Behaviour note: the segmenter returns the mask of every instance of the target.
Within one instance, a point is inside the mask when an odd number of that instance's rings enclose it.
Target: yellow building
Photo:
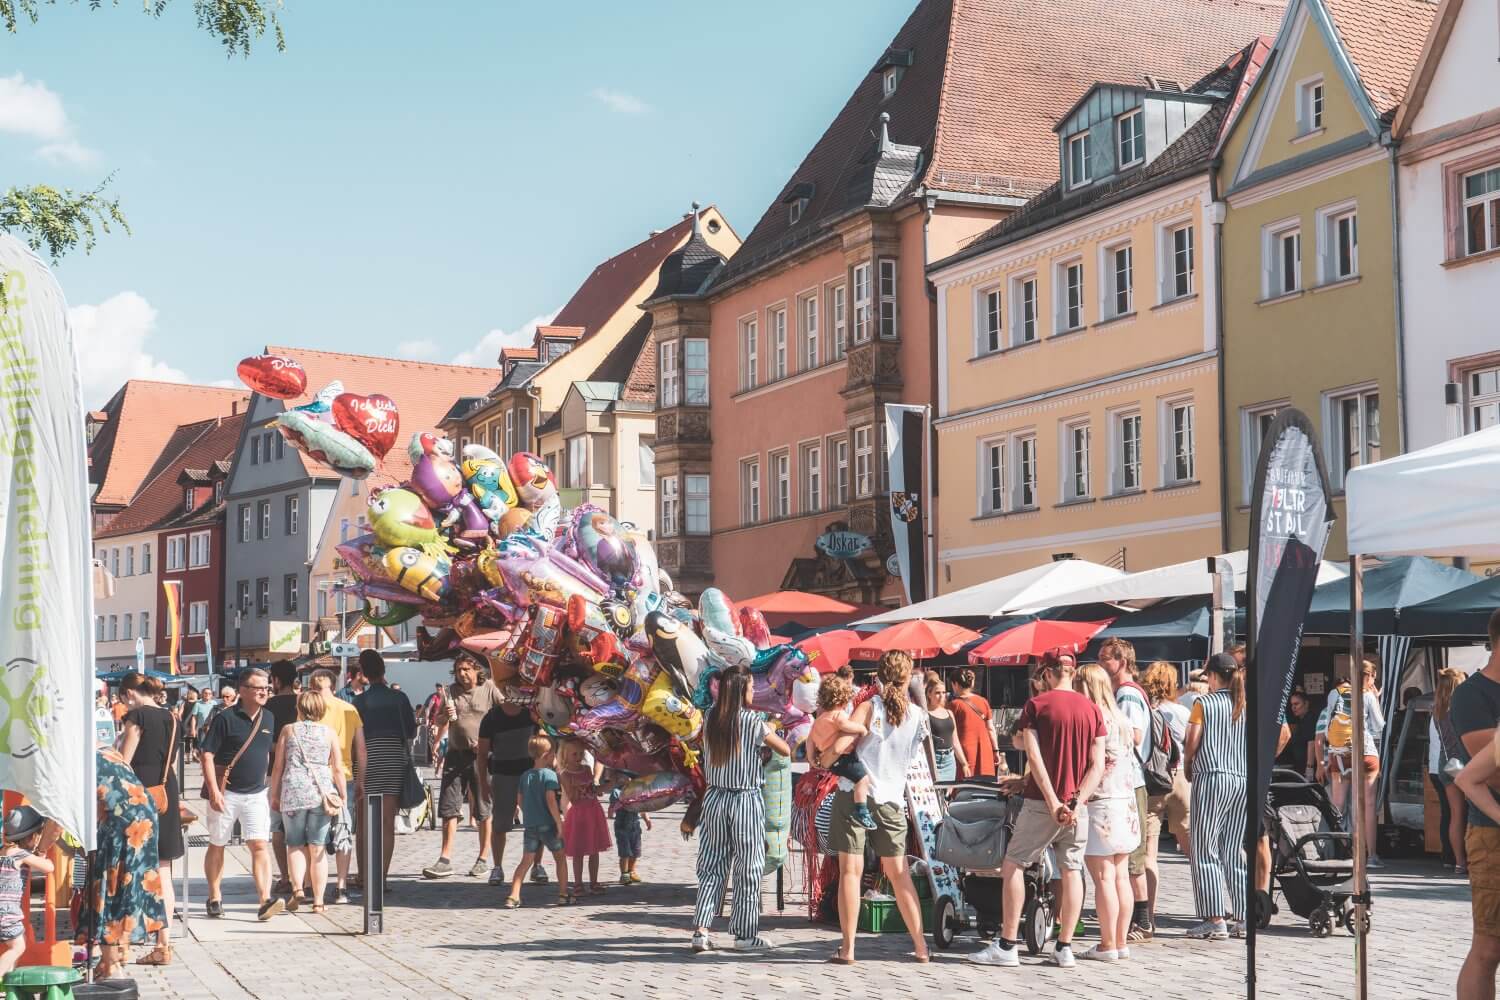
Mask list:
[[[1342,523],[1342,487],[1348,469],[1398,453],[1405,438],[1400,362],[1403,349],[1395,248],[1395,163],[1389,125],[1418,57],[1436,5],[1422,0],[1292,0],[1264,70],[1231,125],[1221,150],[1218,188],[1229,207],[1223,228],[1224,391],[1223,395],[1226,549],[1247,544],[1249,493],[1262,436],[1277,411],[1292,405],[1308,415],[1321,437],[1337,515]],[[1329,558],[1342,558],[1346,551],[1341,522],[1327,546]]]
[[[1216,255],[1210,162],[1233,100],[1253,78],[1266,46],[1257,40],[1186,91],[1150,83],[1094,85],[1056,127],[1061,180],[960,253],[934,265],[940,331],[937,428],[939,589],[946,592],[1067,555],[1139,571],[1218,551],[1221,537],[1217,418]]]

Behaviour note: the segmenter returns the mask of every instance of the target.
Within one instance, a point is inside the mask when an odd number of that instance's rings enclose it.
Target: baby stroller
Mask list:
[[[1273,880],[1295,915],[1306,919],[1313,934],[1321,938],[1331,935],[1336,923],[1341,923],[1353,934],[1354,928],[1352,835],[1341,830],[1340,818],[1325,788],[1291,769],[1274,769],[1266,809],[1271,841]],[[1266,927],[1276,909],[1273,900],[1263,898],[1258,901],[1258,924]]]
[[[1003,794],[991,779],[934,783],[937,790],[958,789],[952,801],[943,805],[944,816],[936,831],[934,859],[957,870],[965,903],[961,911],[948,896],[935,900],[932,925],[934,944],[945,950],[951,947],[959,931],[973,926],[982,938],[994,937],[1000,929],[1002,916],[1002,883],[999,872],[1015,821],[1023,802],[1021,796]],[[1057,878],[1055,858],[1050,848],[1041,861],[1024,870],[1025,891],[1021,927],[1029,955],[1038,955],[1052,937],[1055,902],[1049,884]]]

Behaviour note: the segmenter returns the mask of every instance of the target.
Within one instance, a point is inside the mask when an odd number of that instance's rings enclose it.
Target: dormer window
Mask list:
[[[214,483],[214,502],[216,505],[222,502],[224,490],[224,484],[222,480]]]
[[[184,489],[184,510],[191,512],[194,508],[194,489],[190,486]]]
[[[560,340],[547,340],[544,345],[544,353],[543,362],[549,362],[560,357],[567,353],[569,349],[569,342]]]
[[[1119,164],[1122,169],[1143,163],[1145,159],[1144,124],[1143,112],[1138,109],[1116,118],[1116,131],[1119,159]]]
[[[1073,188],[1087,185],[1091,180],[1091,136],[1089,132],[1083,132],[1068,139],[1067,153],[1068,173],[1068,187]]]
[[[810,182],[798,182],[791,186],[781,201],[788,206],[788,215],[789,225],[795,225],[803,218],[810,203],[811,196],[814,192],[814,185]]]
[[[808,198],[799,198],[794,200],[790,203],[788,208],[789,216],[789,225],[794,225],[798,223],[802,217],[806,209],[808,202]]]
[[[882,75],[882,92],[884,98],[888,98],[896,92],[899,83],[901,71],[900,67],[894,66],[890,66],[885,69]]]

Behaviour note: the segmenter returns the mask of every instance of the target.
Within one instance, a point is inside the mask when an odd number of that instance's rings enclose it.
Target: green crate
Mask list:
[[[858,927],[860,931],[868,933],[905,932],[907,929],[894,899],[883,900],[865,898],[861,900]],[[928,898],[919,900],[924,932],[931,926],[932,916],[932,901]]]

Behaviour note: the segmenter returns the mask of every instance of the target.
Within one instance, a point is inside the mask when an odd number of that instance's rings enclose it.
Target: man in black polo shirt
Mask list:
[[[254,667],[240,675],[237,702],[214,717],[200,743],[200,760],[209,797],[206,821],[210,843],[205,856],[205,875],[209,884],[206,911],[209,918],[222,916],[221,883],[224,853],[237,820],[251,853],[253,877],[259,898],[258,919],[268,920],[283,908],[282,899],[271,895],[270,813],[267,780],[274,743],[272,715],[265,708],[271,689],[266,671]]]

